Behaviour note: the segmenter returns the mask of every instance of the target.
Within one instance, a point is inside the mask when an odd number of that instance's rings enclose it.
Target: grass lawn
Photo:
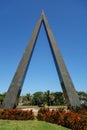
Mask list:
[[[30,108],[33,109],[31,108],[39,110],[41,108],[37,106],[17,106],[18,109],[29,108]],[[50,109],[54,109],[61,108],[65,108],[66,110],[66,106],[49,106]],[[47,106],[47,108],[48,108],[48,107]]]
[[[65,128],[64,127],[49,123],[47,123],[43,121],[39,121],[35,120],[31,121],[32,120],[28,121],[19,121],[5,120],[0,120],[0,130],[68,130],[70,129]]]
[[[39,110],[39,107],[37,106],[17,106],[18,109],[22,109],[27,108],[33,109],[31,108]]]

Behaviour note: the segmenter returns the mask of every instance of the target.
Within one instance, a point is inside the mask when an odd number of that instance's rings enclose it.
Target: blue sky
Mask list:
[[[30,38],[32,34],[33,30],[42,10],[43,9],[48,20],[50,26],[62,55],[69,72],[73,82],[77,91],[83,91],[87,92],[87,57],[86,59],[87,53],[87,0],[53,0],[49,1],[45,0],[0,0],[0,93],[6,92],[8,89],[15,72],[23,54]],[[36,46],[30,63],[25,80],[22,91],[22,95],[26,93],[33,93],[37,91],[44,91],[48,90],[53,91],[61,91],[61,89],[55,66],[53,60],[46,35],[44,29],[43,25],[42,25],[39,36],[37,40]]]

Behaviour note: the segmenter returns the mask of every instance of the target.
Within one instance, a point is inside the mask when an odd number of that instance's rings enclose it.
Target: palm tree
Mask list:
[[[45,100],[47,101],[47,105],[50,106],[50,91],[48,89],[45,93]]]

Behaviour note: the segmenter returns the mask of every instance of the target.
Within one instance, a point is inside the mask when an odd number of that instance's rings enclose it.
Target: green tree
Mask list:
[[[44,94],[45,98],[45,102],[46,101],[48,106],[50,106],[50,91],[48,89]]]
[[[32,98],[34,105],[38,105],[43,104],[44,98],[44,96],[43,92],[39,91],[41,92],[35,92],[32,97]]]
[[[6,93],[7,92],[0,94],[0,103],[1,105],[5,97]]]
[[[55,92],[54,94],[55,100],[54,98],[55,102],[55,105],[64,105],[64,97],[62,92]]]
[[[30,93],[27,93],[25,96],[27,101],[30,101],[31,100],[31,96]]]
[[[87,93],[82,91],[80,92],[78,92],[79,98],[80,100],[87,104]]]

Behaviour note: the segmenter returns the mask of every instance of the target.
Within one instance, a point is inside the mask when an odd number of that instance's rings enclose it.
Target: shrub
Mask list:
[[[2,109],[4,110],[0,110],[0,119],[4,119],[13,120],[33,120],[34,118],[34,114],[31,109],[29,112],[29,110],[25,111],[24,110],[10,109]]]
[[[63,115],[65,112],[65,111],[61,109],[62,110],[51,110],[50,112],[50,109],[42,108],[38,111],[37,119],[38,117],[38,120],[42,120],[52,123],[59,124],[57,125],[63,124]],[[61,113],[62,113],[62,114],[61,115]]]
[[[75,111],[68,111],[70,112],[66,112],[64,116],[64,126],[70,128],[72,128],[74,130],[84,130],[85,126],[85,124],[83,124],[83,121],[80,114],[76,113],[73,112]]]
[[[45,108],[41,108],[38,112],[37,118],[40,120],[42,120],[53,123],[64,126],[68,128],[71,128],[73,130],[86,130],[87,128],[87,111],[85,110],[81,110],[77,113],[71,110],[66,111],[64,110],[50,110]]]
[[[38,117],[38,121],[39,120],[47,121],[47,118],[49,118],[49,114],[50,114],[49,108],[41,108],[38,112],[37,119]],[[49,120],[48,121],[49,123]]]

